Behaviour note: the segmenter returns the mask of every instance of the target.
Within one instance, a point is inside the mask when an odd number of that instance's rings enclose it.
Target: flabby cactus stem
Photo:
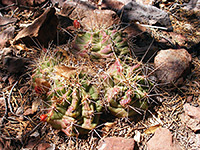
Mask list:
[[[140,65],[139,63],[129,68],[127,75],[129,77],[131,77],[131,73],[132,75],[134,71],[138,69],[141,65],[141,63]]]
[[[68,108],[65,114],[66,115],[73,117],[74,116],[75,118],[76,114],[74,111],[77,109],[79,100],[79,94],[77,89],[74,89],[73,93],[72,94],[72,100],[71,104]]]
[[[132,101],[133,94],[132,89],[131,91],[130,89],[126,91],[125,95],[120,102],[120,104],[124,107]]]

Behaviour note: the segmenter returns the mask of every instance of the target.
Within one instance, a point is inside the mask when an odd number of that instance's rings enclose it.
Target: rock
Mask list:
[[[13,39],[14,35],[15,28],[12,26],[10,27],[9,27],[4,30],[0,33],[0,48],[5,47],[3,46],[7,46],[6,45],[8,41],[8,40]]]
[[[117,24],[119,24],[120,20],[116,13],[114,11],[110,10],[96,10],[98,9],[92,11],[88,11],[87,16],[82,19],[81,24],[82,25],[84,29],[91,31],[93,29],[105,29]]]
[[[46,150],[52,146],[48,143],[42,143],[38,145],[38,150]]]
[[[154,136],[148,141],[147,146],[148,150],[181,150],[179,146],[179,145],[174,142],[173,141],[171,132],[168,129],[164,128],[158,128],[155,132]]]
[[[100,150],[132,150],[134,149],[134,145],[135,143],[134,139],[127,139],[120,137],[110,137],[103,139],[99,144],[99,145],[97,149]]]
[[[18,5],[27,6],[37,6],[46,2],[48,1],[46,0],[17,0]],[[16,5],[16,0],[2,0],[1,3],[6,6],[9,5],[13,4],[14,2]]]
[[[200,10],[200,0],[190,0],[188,4],[184,7],[184,9],[189,10],[193,10],[197,12],[199,12]]]
[[[27,46],[31,46],[36,44],[35,43],[39,42],[39,45],[43,45],[46,47],[48,46],[49,42],[51,42],[56,37],[58,21],[57,17],[55,14],[55,8],[52,7],[48,9],[38,18],[30,25],[22,30],[18,33],[14,40],[14,44],[22,43],[20,42],[23,41]]]
[[[81,20],[86,16],[87,16],[88,11],[90,11],[96,9],[96,6],[89,4],[91,3],[85,2],[80,2],[66,1],[63,5],[61,10],[61,14],[62,14],[68,17],[73,20]]]
[[[198,107],[191,106],[190,104],[186,103],[183,107],[185,112],[183,115],[182,113],[181,120],[184,124],[195,132],[200,130],[200,108]]]
[[[119,11],[122,7],[132,1],[133,0],[103,0],[101,7],[104,9],[110,9],[115,11]]]
[[[185,114],[191,117],[192,118],[196,119],[200,121],[200,108],[198,107],[191,106],[191,105],[187,103],[183,106],[184,108]]]
[[[146,23],[151,25],[154,24],[158,23],[161,25],[167,27],[170,31],[172,28],[170,18],[169,19],[168,13],[164,12],[166,11],[161,10],[154,6],[148,5],[146,5],[140,4],[134,1],[132,1],[126,5],[116,13],[120,16],[122,15],[121,19],[122,19],[123,22],[134,22],[138,21],[141,23]]]
[[[73,20],[78,20],[83,28],[84,30],[88,30],[90,31],[94,29],[98,29],[105,28],[103,29],[110,27],[115,24],[118,24],[120,20],[116,13],[114,11],[110,10],[104,10],[96,9],[96,7],[95,6],[85,2],[86,3],[80,2],[82,3],[74,2],[70,2],[66,1],[63,6],[61,12],[61,14],[66,16]]]
[[[17,57],[13,56],[6,56],[3,60],[3,66],[6,68],[9,73],[22,73],[25,69],[25,64],[27,60],[24,58]]]
[[[158,79],[161,83],[168,83],[168,85],[172,85],[174,84],[179,85],[183,83],[183,79],[190,73],[191,69],[191,64],[192,58],[190,54],[184,49],[170,49],[166,50],[160,50],[154,59],[154,65],[156,70],[155,72]]]
[[[6,27],[5,26],[15,23],[16,23],[17,19],[15,18],[11,18],[0,16],[0,30],[3,30],[1,29]]]

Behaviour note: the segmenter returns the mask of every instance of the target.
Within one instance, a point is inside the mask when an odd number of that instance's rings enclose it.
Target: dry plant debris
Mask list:
[[[79,9],[71,7],[68,15],[62,13],[62,8],[68,2],[50,0],[44,1],[14,1],[10,0],[0,2],[0,8],[1,20],[0,27],[1,31],[0,36],[0,116],[1,120],[0,125],[0,149],[73,149],[77,149],[90,150],[97,149],[99,145],[104,139],[114,137],[116,138],[131,139],[134,144],[134,149],[148,149],[148,144],[157,134],[161,130],[165,128],[170,136],[165,140],[172,142],[172,137],[181,149],[200,149],[199,123],[199,119],[198,115],[193,114],[185,107],[190,107],[194,110],[199,109],[200,105],[200,61],[198,57],[199,53],[200,32],[199,19],[199,8],[188,10],[184,9],[184,5],[191,7],[189,1],[164,1],[156,0],[150,2],[155,7],[168,13],[173,29],[173,31],[164,31],[166,28],[146,22],[121,22],[124,18],[115,12],[124,7],[124,3],[120,0],[104,1],[73,1],[73,4],[79,4]],[[90,86],[99,80],[98,75],[103,72],[109,74],[108,78],[113,80],[108,80],[106,90],[100,90],[98,99],[103,100],[103,107],[99,121],[100,122],[88,130],[86,134],[82,134],[71,136],[64,134],[61,130],[56,130],[47,123],[40,120],[45,120],[45,116],[40,116],[48,112],[49,108],[43,105],[48,105],[41,94],[46,89],[33,88],[33,74],[35,69],[41,65],[38,60],[45,58],[49,53],[53,57],[60,52],[65,59],[65,63],[72,68],[79,68],[79,74],[82,66],[89,66],[96,76],[87,72],[86,75],[90,80]],[[193,67],[190,74],[186,78],[182,85],[175,85],[169,88],[158,82],[154,74],[156,70],[151,62],[158,50],[170,48],[176,49],[185,48],[192,56],[192,63]],[[128,107],[132,106],[131,100],[133,100],[128,89],[122,90],[122,87],[132,88],[129,84],[132,77],[142,77],[141,80],[135,80],[137,84],[143,81],[143,90],[147,86],[147,91],[144,96],[137,99],[141,100],[145,99],[148,104],[148,108],[140,109],[133,108],[137,113],[130,117]],[[62,67],[62,62],[59,67],[53,66],[53,69],[58,69],[57,76],[60,79],[69,75],[66,71],[66,66]],[[138,63],[141,68],[132,76],[128,76],[127,66],[133,66]],[[51,76],[50,85],[54,85],[53,79],[55,72],[50,72],[46,71],[42,71],[41,78],[47,79]],[[74,56],[74,50],[72,46],[74,42],[79,46],[86,57],[79,57],[77,53]],[[102,55],[102,50],[104,55],[112,54],[111,58],[93,59],[90,53],[95,52]],[[89,16],[82,16],[81,11],[81,6],[91,8]],[[121,65],[117,63],[119,57],[125,66],[123,74],[115,74],[117,69],[120,73]],[[126,114],[119,118],[118,113],[110,108],[111,106],[123,110]],[[112,33],[104,34],[109,30],[115,29],[120,36],[113,37]],[[42,80],[40,80],[36,83],[46,85],[49,89],[49,84]],[[121,47],[126,49],[126,53],[117,53]],[[105,52],[105,46],[102,41],[110,43]],[[86,40],[77,37],[89,35]],[[117,89],[121,89],[119,93],[111,93]],[[103,21],[107,23],[106,26],[101,26]],[[90,120],[86,114],[83,119]],[[114,65],[118,64],[118,67],[111,68]],[[104,20],[104,15],[109,17]],[[75,81],[71,80],[71,86],[72,85]],[[149,3],[149,1],[143,1],[143,3]],[[29,37],[29,41],[23,40]],[[113,111],[114,116],[109,113]],[[98,13],[102,16],[98,18]],[[91,104],[92,100],[86,104]],[[89,111],[84,113],[89,115]],[[95,31],[98,27],[99,32]],[[81,107],[85,106],[81,103]]]

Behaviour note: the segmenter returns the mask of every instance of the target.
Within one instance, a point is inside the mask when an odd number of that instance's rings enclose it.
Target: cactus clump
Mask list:
[[[54,128],[62,130],[66,135],[71,136],[87,133],[89,131],[93,129],[97,126],[99,120],[99,116],[102,108],[100,100],[99,89],[96,85],[92,83],[94,79],[92,74],[88,67],[74,67],[65,65],[65,60],[59,57],[51,56],[46,56],[44,59],[40,60],[38,67],[35,69],[35,73],[32,78],[33,78],[33,85],[35,90],[37,94],[40,94],[46,105],[49,110],[47,114],[42,114],[42,120],[47,122],[53,126]]]
[[[121,31],[113,30],[102,30],[104,29],[92,32],[89,32],[79,33],[74,40],[72,47],[73,47],[73,51],[83,57],[88,57],[97,59],[104,58],[110,58],[114,56],[114,54],[117,54],[119,56],[129,53],[129,48],[126,39]]]
[[[148,108],[148,105],[146,100],[145,99],[146,96],[148,91],[151,84],[144,76],[139,75],[140,73],[140,64],[136,64],[132,66],[129,66],[124,63],[121,63],[119,59],[116,59],[115,63],[110,66],[103,76],[105,88],[106,86],[107,88],[105,96],[105,101],[107,102],[108,108],[112,114],[118,117],[129,117],[134,115],[138,112],[140,112],[136,110],[144,110]]]
[[[123,63],[117,58],[115,62],[106,69],[100,69],[101,71],[94,67],[96,65],[88,63],[91,61],[84,62],[78,61],[76,65],[70,65],[70,62],[72,62],[73,58],[68,58],[58,52],[57,54],[47,55],[42,59],[40,59],[33,75],[33,86],[36,93],[40,95],[43,100],[45,105],[48,109],[48,112],[40,117],[42,121],[48,122],[50,124],[55,128],[61,130],[69,136],[73,136],[87,133],[98,125],[101,112],[107,107],[112,114],[118,117],[131,117],[141,110],[146,110],[148,106],[146,99],[149,89],[152,85],[150,81],[142,74],[140,63],[133,63],[134,65]]]

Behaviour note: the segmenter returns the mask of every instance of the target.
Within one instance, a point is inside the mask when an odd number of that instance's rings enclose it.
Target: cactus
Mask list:
[[[129,117],[135,115],[138,109],[146,110],[148,107],[147,101],[145,99],[151,83],[145,76],[141,75],[141,63],[135,63],[132,67],[118,59],[107,69],[103,72],[99,73],[98,70],[91,68],[95,66],[87,63],[82,64],[79,60],[76,68],[67,64],[74,58],[69,59],[58,52],[58,53],[51,56],[47,55],[42,59],[40,59],[33,75],[33,86],[37,94],[40,95],[45,102],[45,107],[47,107],[49,111],[45,114],[41,115],[41,120],[51,124],[55,129],[59,129],[69,136],[73,136],[87,133],[98,125],[100,114],[103,110],[103,104],[107,104],[106,105],[112,114],[118,117]]]
[[[144,76],[138,75],[139,73],[140,64],[137,64],[133,66],[132,67],[125,64],[126,63],[121,63],[119,59],[116,59],[115,63],[109,67],[109,68],[103,76],[104,82],[104,86],[107,87],[106,93],[105,96],[105,101],[107,102],[108,108],[112,114],[118,117],[128,117],[132,116],[136,114],[138,108],[144,110],[148,108],[147,101],[145,101],[145,97],[147,96],[148,88],[151,84]],[[147,81],[149,85],[146,85],[145,80]]]
[[[91,73],[87,67],[81,67],[77,68],[63,65],[66,61],[56,55],[52,56],[47,56],[43,59],[39,61],[37,68],[35,70],[35,74],[32,76],[34,89],[37,94],[41,95],[49,111],[41,116],[41,120],[47,122],[52,125],[56,129],[60,129],[69,136],[87,133],[89,131],[93,129],[97,126],[101,109],[102,108],[99,95],[99,91],[98,87],[90,82],[93,79]]]
[[[88,57],[97,59],[104,58],[110,58],[114,56],[114,53],[118,55],[119,56],[129,53],[129,50],[128,45],[126,40],[123,36],[123,33],[119,31],[115,30],[100,30],[98,31],[82,33],[78,34],[74,40],[72,47],[73,47],[73,51],[83,57]]]

